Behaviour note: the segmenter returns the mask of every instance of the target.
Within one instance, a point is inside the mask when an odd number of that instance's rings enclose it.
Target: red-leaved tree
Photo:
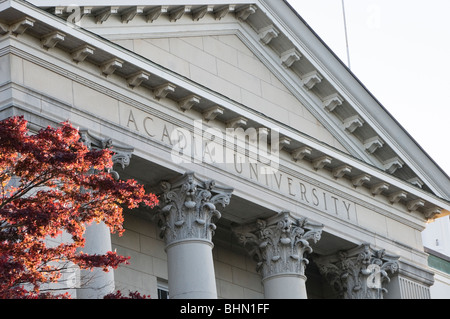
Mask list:
[[[83,236],[86,225],[95,222],[104,222],[113,233],[123,234],[123,207],[134,209],[142,203],[153,208],[159,202],[155,194],[146,194],[143,187],[133,180],[115,180],[107,170],[112,167],[112,152],[108,150],[98,150],[88,149],[80,140],[79,131],[66,122],[57,128],[48,127],[35,134],[28,134],[27,123],[23,117],[11,117],[0,122],[0,298],[71,298],[68,294],[51,294],[43,289],[43,285],[56,282],[60,279],[62,267],[68,264],[76,265],[81,269],[92,269],[99,266],[106,271],[127,262],[128,258],[109,251],[106,255],[91,255],[80,252],[85,242]],[[58,245],[48,245],[48,238],[60,237],[63,232],[72,239]]]

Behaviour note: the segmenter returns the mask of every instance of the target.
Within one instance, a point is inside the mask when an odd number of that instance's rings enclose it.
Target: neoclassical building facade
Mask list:
[[[115,153],[114,175],[124,179],[134,178],[160,197],[158,209],[142,208],[125,213],[125,234],[121,237],[112,235],[101,225],[89,226],[86,235],[86,251],[96,253],[114,250],[131,258],[129,264],[110,272],[83,273],[75,269],[68,270],[60,286],[70,292],[74,298],[99,298],[112,290],[135,291],[158,298],[190,299],[329,298],[429,298],[435,275],[428,266],[421,235],[428,221],[450,214],[450,180],[447,176],[290,6],[283,0],[187,0],[77,1],[40,1],[0,0],[0,116],[25,115],[32,131],[68,120],[80,129],[80,136],[89,147],[112,147]]]

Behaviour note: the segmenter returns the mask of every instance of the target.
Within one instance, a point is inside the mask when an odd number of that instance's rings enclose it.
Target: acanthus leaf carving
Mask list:
[[[321,273],[325,277],[341,298],[346,299],[382,299],[387,292],[384,284],[390,281],[389,272],[393,274],[397,272],[399,268],[398,259],[400,257],[387,254],[385,250],[376,250],[372,248],[366,243],[347,251],[342,251],[334,255],[317,258],[314,259]]]
[[[100,138],[93,135],[87,130],[80,130],[80,140],[90,149],[110,149],[113,153],[112,157],[113,167],[108,168],[108,172],[117,180],[120,178],[119,174],[114,168],[115,165],[120,165],[123,170],[130,165],[132,155],[134,148],[116,145],[111,138]]]
[[[158,223],[161,231],[159,236],[165,239],[167,245],[180,241],[187,240],[203,240],[211,243],[216,227],[215,223],[221,218],[221,214],[217,208],[218,203],[225,208],[229,203],[233,189],[227,188],[217,187],[214,181],[203,181],[195,177],[194,173],[189,172],[171,182],[165,181],[160,184],[162,192],[160,199],[160,209],[158,213]]]
[[[323,225],[315,223],[305,218],[294,218],[290,212],[284,211],[275,216],[266,220],[259,219],[254,223],[247,225],[237,226],[233,228],[235,234],[256,262],[257,264],[256,270],[265,278],[273,275],[284,274],[293,274],[304,275],[306,266],[309,262],[305,255],[312,253],[312,249],[310,245],[310,241],[316,242],[320,240]]]

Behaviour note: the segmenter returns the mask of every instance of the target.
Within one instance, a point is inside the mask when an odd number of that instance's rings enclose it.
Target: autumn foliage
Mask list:
[[[95,222],[104,222],[113,233],[123,234],[123,208],[137,208],[141,203],[153,207],[158,201],[154,194],[146,194],[143,187],[133,180],[115,180],[107,170],[112,167],[112,151],[104,149],[88,149],[80,140],[79,132],[68,123],[64,123],[58,128],[49,127],[31,135],[27,129],[27,122],[21,117],[13,117],[0,122],[0,298],[69,298],[70,295],[50,293],[41,288],[44,284],[56,282],[60,279],[62,269],[68,265],[75,265],[82,269],[102,268],[106,271],[126,262],[128,258],[109,251],[106,255],[89,255],[81,252],[85,242],[83,236],[86,225]],[[59,237],[63,232],[72,239],[57,245],[49,245],[47,239]]]

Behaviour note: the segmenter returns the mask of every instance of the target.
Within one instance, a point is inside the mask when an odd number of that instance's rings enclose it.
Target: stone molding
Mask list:
[[[221,213],[216,209],[216,205],[220,203],[224,209],[229,204],[233,189],[218,187],[213,180],[203,181],[197,178],[192,172],[189,172],[171,182],[165,181],[161,182],[160,187],[162,191],[160,198],[160,205],[158,215],[158,225],[160,228],[160,237],[165,239],[166,247],[181,241],[206,241],[212,245],[212,239],[216,227],[215,222],[221,218]]]
[[[284,211],[275,216],[266,220],[259,219],[254,223],[247,225],[233,227],[233,231],[240,241],[257,263],[256,269],[262,275],[263,280],[271,276],[292,274],[304,276],[306,265],[310,262],[304,257],[313,251],[308,241],[315,242],[320,241],[323,225],[315,223],[303,217],[295,218],[290,212]]]
[[[320,273],[326,278],[342,299],[382,299],[387,290],[384,286],[390,279],[388,273],[395,274],[399,269],[398,256],[389,255],[383,250],[376,250],[372,248],[366,243],[347,251],[341,251],[335,255],[317,258],[315,258],[315,263],[318,265]]]

